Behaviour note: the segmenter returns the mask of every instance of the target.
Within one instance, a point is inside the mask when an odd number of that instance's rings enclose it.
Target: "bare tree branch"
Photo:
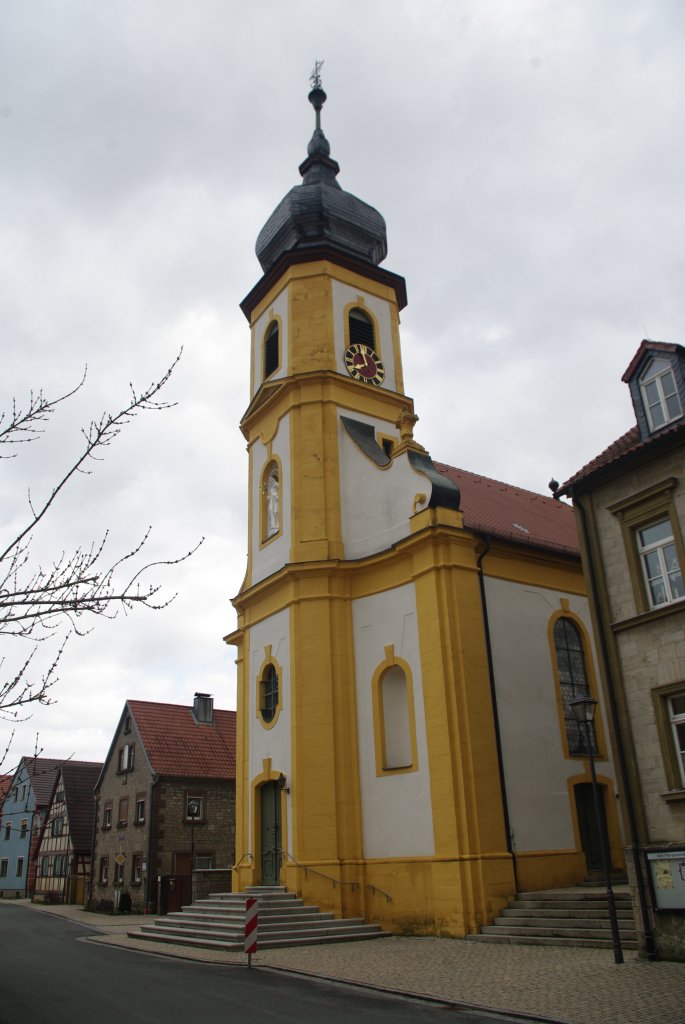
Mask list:
[[[158,567],[178,565],[195,553],[204,538],[182,556],[137,564],[152,531],[149,526],[139,541],[124,555],[108,565],[105,557],[109,531],[98,541],[61,554],[48,566],[34,563],[30,547],[33,535],[75,473],[91,473],[90,460],[96,461],[129,423],[141,412],[166,410],[176,404],[159,398],[181,357],[180,353],[163,376],[140,393],[130,384],[130,398],[126,406],[115,413],[105,413],[82,431],[83,447],[72,464],[65,470],[46,498],[35,504],[29,492],[29,515],[26,523],[0,553],[0,636],[33,640],[37,645],[66,629],[55,657],[43,675],[32,678],[32,663],[38,647],[34,647],[17,670],[0,685],[0,719],[16,719],[23,708],[32,703],[52,704],[52,689],[57,681],[57,667],[69,636],[86,634],[92,627],[85,623],[95,616],[114,618],[120,609],[126,613],[139,604],[156,611],[167,607],[176,595],[162,595],[160,583],[143,581],[143,575]],[[10,414],[0,415],[0,457],[13,458],[19,453],[3,454],[2,447],[36,441],[56,407],[77,393],[85,382],[85,374],[75,388],[52,400],[45,397],[42,391],[30,395],[27,407],[21,408],[14,402]]]

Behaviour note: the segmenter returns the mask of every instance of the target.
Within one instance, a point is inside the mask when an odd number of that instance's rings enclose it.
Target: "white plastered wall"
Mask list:
[[[410,533],[410,518],[415,512],[425,508],[431,494],[431,484],[428,478],[411,467],[406,453],[397,457],[386,467],[380,467],[364,454],[339,420],[340,488],[343,544],[346,558],[355,559],[384,550]],[[357,413],[341,410],[340,414],[373,426],[377,437],[381,434],[400,438],[394,424]],[[416,495],[423,495],[425,500],[415,503]]]
[[[251,584],[256,583],[272,574],[288,562],[291,543],[291,483],[290,428],[289,417],[285,416],[280,420],[276,434],[271,443],[271,455],[280,459],[279,502],[280,533],[262,544],[261,539],[262,474],[268,459],[267,448],[260,440],[256,440],[251,447],[250,454],[252,461],[252,514],[251,533],[252,573]]]
[[[588,637],[592,635],[587,599],[580,596],[488,577],[485,584],[510,822],[516,852],[576,849],[567,779],[583,772],[587,763],[581,759],[565,757],[557,699],[557,686],[548,634],[548,624],[555,613],[562,611],[560,599],[566,598],[570,612],[582,621]],[[612,762],[597,760],[597,773],[615,778]],[[598,676],[594,649],[590,653],[596,680]],[[608,736],[604,710],[604,736]]]
[[[335,341],[336,369],[343,374],[347,374],[343,356],[346,350],[345,333],[345,308],[351,304],[358,305],[374,316],[377,327],[376,350],[380,356],[385,372],[385,377],[382,387],[397,391],[396,371],[392,336],[391,307],[389,302],[364,291],[352,287],[334,279],[332,292]],[[361,295],[363,302],[358,302]]]
[[[272,771],[281,772],[289,779],[291,772],[291,737],[290,644],[289,611],[284,609],[252,627],[249,636],[250,651],[249,656],[249,785],[251,790],[253,780],[263,772],[263,758],[271,758]],[[279,696],[281,708],[276,720],[269,728],[265,728],[258,712],[258,681],[260,669],[265,659],[266,646],[271,644],[271,656],[279,664]],[[292,849],[291,836],[291,815],[287,814],[287,849]],[[252,813],[252,801],[247,799],[250,817]],[[252,823],[250,819],[248,835],[252,835]]]
[[[386,592],[353,601],[353,614],[360,779],[362,811],[363,853],[366,858],[432,856],[435,852],[419,643],[414,584],[409,584]],[[408,663],[412,676],[418,763],[418,771],[377,777],[373,721],[372,680],[377,667],[385,661],[385,647],[393,643],[395,655]]]
[[[276,317],[280,318],[280,334],[279,338],[280,354],[280,368],[270,376],[268,380],[275,380],[287,376],[288,358],[288,293],[285,287],[274,300],[272,305],[257,319],[252,329],[252,358],[253,362],[252,373],[253,387],[252,398],[263,382],[263,362],[264,336],[267,328],[272,320]]]

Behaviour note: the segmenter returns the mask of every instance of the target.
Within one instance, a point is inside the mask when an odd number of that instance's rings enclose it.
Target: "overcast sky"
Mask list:
[[[27,490],[43,496],[79,448],[81,426],[127,402],[129,381],[141,388],[163,374],[182,346],[185,352],[165,395],[177,407],[137,419],[87,476],[79,476],[39,531],[34,550],[46,563],[76,544],[98,540],[108,528],[112,555],[128,551],[151,523],[150,557],[175,557],[204,536],[205,544],[189,562],[153,576],[176,601],[164,612],[133,611],[68,642],[53,705],[18,724],[10,767],[38,741],[46,756],[103,760],[126,698],[189,703],[196,689],[214,694],[218,707],[235,707],[234,653],[220,639],[236,625],[230,599],[240,588],[246,565],[247,456],[238,423],[248,401],[249,330],[238,304],[262,275],[253,250],[258,232],[279,200],[294,183],[314,126],[307,80],[315,59],[323,59],[324,126],[344,187],[381,211],[388,226],[388,269],[406,277],[410,304],[401,316],[405,385],[420,418],[415,434],[435,459],[545,493],[551,475],[563,481],[629,427],[632,413],[622,374],[643,337],[685,342],[683,212],[685,5],[677,0],[253,0],[5,0],[0,13],[0,319],[1,337],[0,408],[40,387],[50,396],[72,388],[88,365],[86,386],[54,419],[42,441],[0,468],[0,541],[9,541],[27,516]],[[2,639],[5,677],[29,648]],[[45,666],[58,640],[38,652]]]

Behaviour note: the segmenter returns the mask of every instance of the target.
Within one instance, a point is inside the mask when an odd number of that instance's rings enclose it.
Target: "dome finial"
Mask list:
[[[309,101],[315,109],[316,115],[316,130],[321,130],[320,117],[321,109],[327,98],[326,94],[322,86],[320,72],[323,65],[324,61],[315,60],[314,68],[310,76],[310,81],[312,88],[308,96]]]

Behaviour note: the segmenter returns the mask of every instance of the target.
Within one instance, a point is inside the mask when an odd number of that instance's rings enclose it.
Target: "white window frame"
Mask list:
[[[145,794],[141,796],[136,796],[134,824],[142,824],[145,822],[146,814],[146,799]]]
[[[679,726],[685,729],[685,710],[682,712],[677,712],[672,704],[675,699],[685,700],[685,692],[670,694],[667,700],[667,705],[673,740],[675,757],[677,762],[680,774],[681,785],[685,790],[685,735],[681,738],[678,733]]]
[[[650,430],[655,431],[682,417],[682,406],[676,383],[676,377],[673,367],[667,359],[655,358],[650,363],[640,379],[640,389]],[[646,388],[652,383],[657,391],[656,401],[650,401]],[[678,411],[672,415],[668,407],[668,400],[674,397],[677,401]],[[667,392],[664,383],[665,379],[670,376],[673,389]],[[659,423],[655,421],[654,410],[658,410]]]
[[[653,522],[640,525],[636,530],[636,542],[645,585],[646,593],[650,608],[655,609],[683,600],[683,595],[674,594],[671,584],[671,576],[664,552],[667,547],[673,547],[679,576],[682,584],[683,572],[678,556],[678,550],[673,530],[673,525],[669,516],[665,516]],[[642,538],[642,532],[663,524],[667,525],[670,531],[668,535],[655,542],[644,544]],[[647,557],[653,554],[657,555],[660,570],[659,575],[650,577],[647,565]],[[658,602],[654,600],[652,582],[661,581],[666,595],[666,600]]]

